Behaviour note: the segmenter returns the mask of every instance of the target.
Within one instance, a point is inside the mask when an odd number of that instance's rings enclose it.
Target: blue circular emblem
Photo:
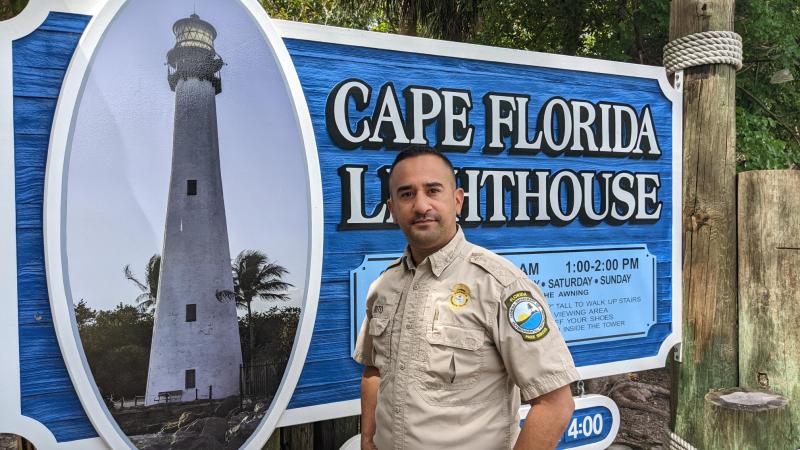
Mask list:
[[[543,308],[540,303],[536,300],[527,292],[519,292],[509,297],[508,310],[508,319],[511,326],[527,340],[537,340],[546,335],[549,330],[546,323],[546,319]]]

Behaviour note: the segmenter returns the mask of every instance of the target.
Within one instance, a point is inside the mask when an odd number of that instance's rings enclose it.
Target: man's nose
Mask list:
[[[415,197],[414,207],[415,213],[420,214],[424,214],[431,209],[430,200],[426,194],[422,193],[418,193]]]

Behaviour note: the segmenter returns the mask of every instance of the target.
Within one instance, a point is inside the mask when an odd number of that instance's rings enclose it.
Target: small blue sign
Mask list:
[[[644,245],[604,246],[504,250],[496,252],[509,259],[541,287],[564,338],[570,347],[589,343],[608,342],[645,336],[656,320],[656,259]],[[398,254],[367,255],[359,267],[352,271],[350,279],[352,328],[351,352],[354,348],[359,329],[364,318],[366,297],[369,286]]]
[[[602,405],[594,405],[582,408],[577,406],[556,448],[560,450],[567,449],[598,447],[595,444],[608,440],[613,440],[613,436],[609,437],[618,426],[615,422],[619,416],[613,413],[609,407]],[[521,413],[520,427],[524,427],[525,417],[530,408],[525,408]]]

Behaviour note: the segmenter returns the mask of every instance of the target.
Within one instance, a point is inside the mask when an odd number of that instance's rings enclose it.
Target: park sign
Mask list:
[[[260,449],[276,427],[358,414],[361,368],[351,357],[369,286],[405,248],[405,240],[387,209],[389,167],[401,148],[418,144],[442,151],[451,160],[465,199],[459,222],[468,240],[503,255],[540,286],[583,379],[664,366],[668,352],[680,341],[681,73],[672,86],[661,68],[270,20],[256,0],[227,0],[196,6],[192,1],[42,0],[0,26],[0,229],[3,345],[0,358],[10,370],[3,376],[0,431],[21,434],[41,448],[123,448],[202,439]],[[280,301],[266,301],[244,295],[250,268],[261,269]],[[201,434],[201,422],[215,421],[220,436]],[[186,411],[194,421],[182,428],[173,421]]]

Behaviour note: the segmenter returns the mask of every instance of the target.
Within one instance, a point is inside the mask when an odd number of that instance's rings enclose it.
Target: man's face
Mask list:
[[[435,155],[420,155],[403,160],[397,164],[390,175],[390,196],[388,206],[394,220],[404,232],[415,258],[425,257],[446,245],[456,232],[456,215],[461,211],[464,193],[461,188],[455,189],[453,175],[445,162]]]

